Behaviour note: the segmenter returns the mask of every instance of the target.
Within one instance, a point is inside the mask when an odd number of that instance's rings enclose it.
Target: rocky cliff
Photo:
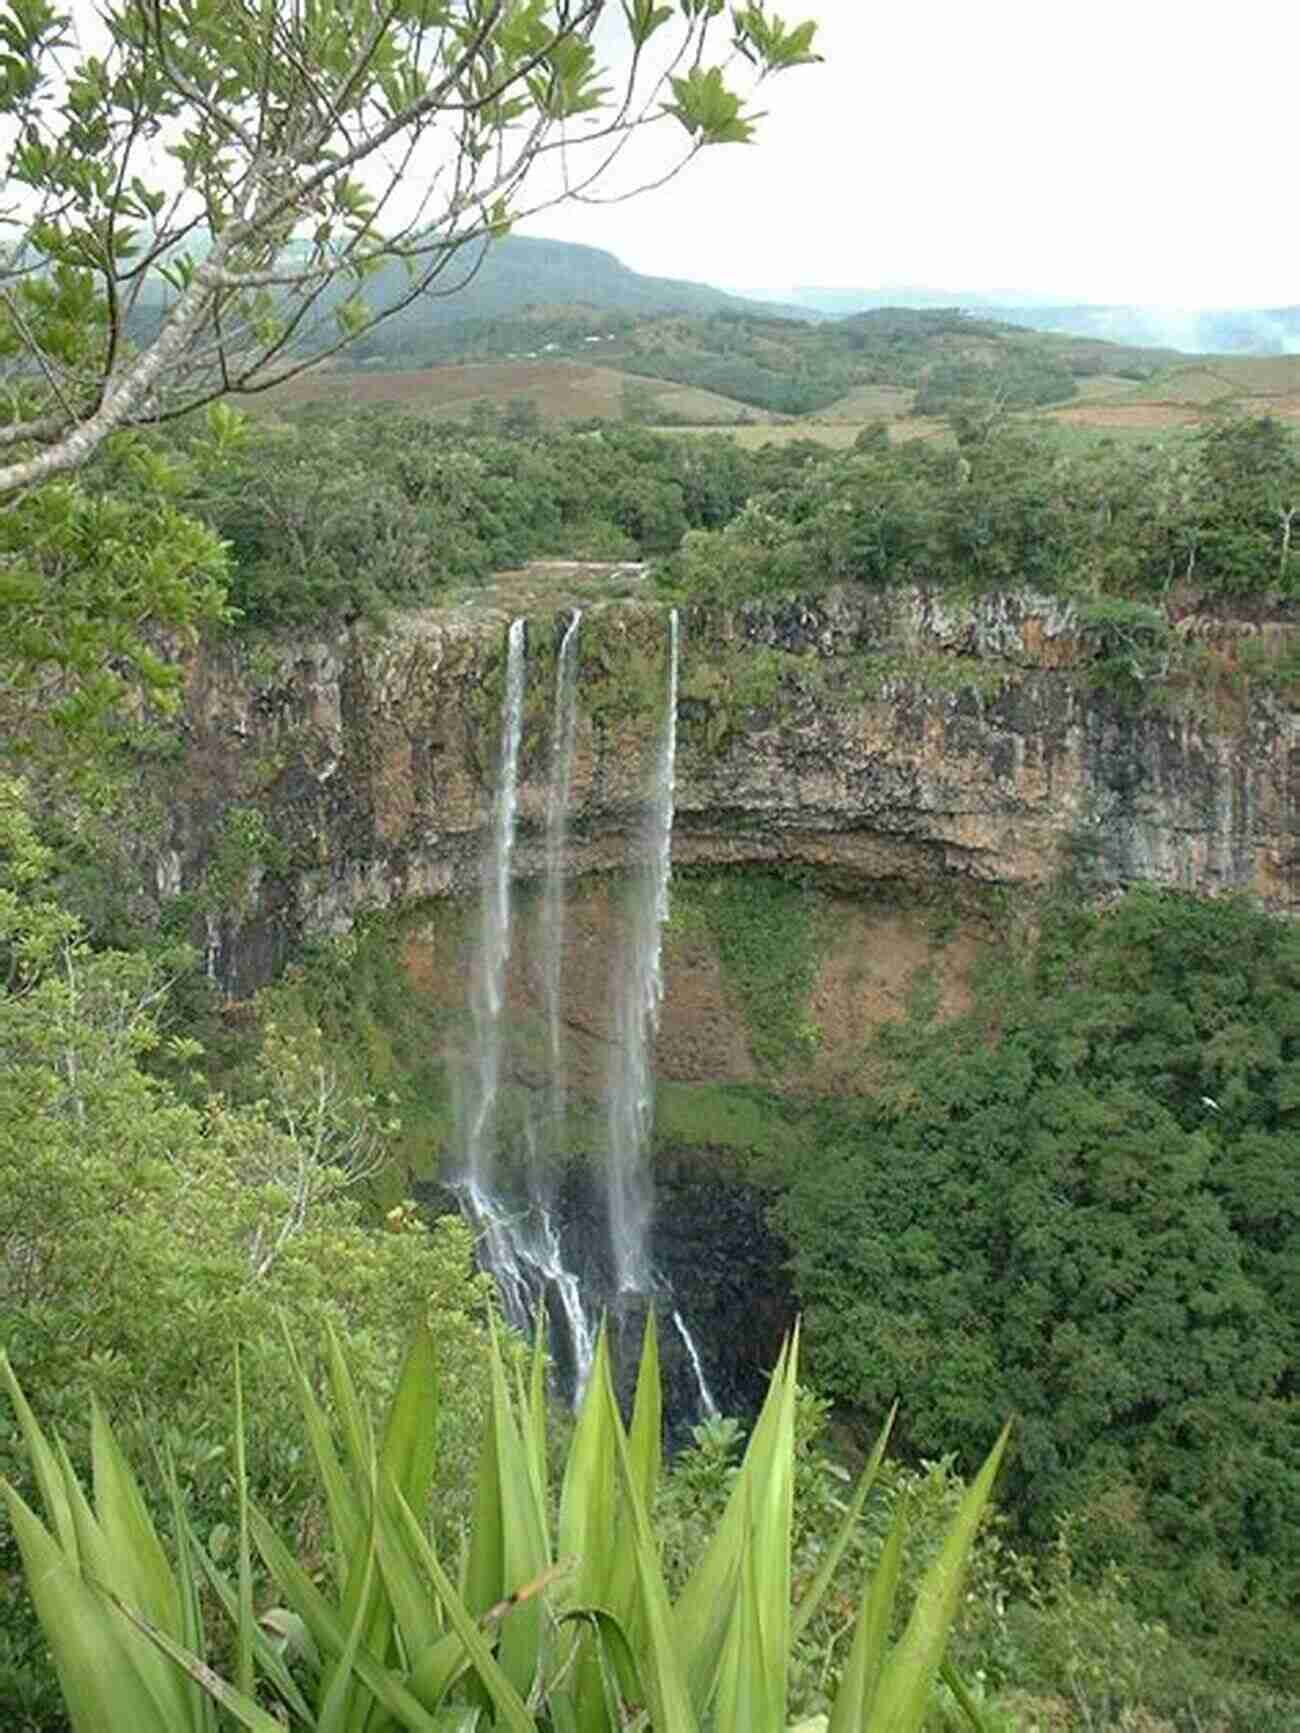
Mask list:
[[[1278,911],[1300,911],[1300,697],[1245,674],[1262,629],[1219,624],[1200,631],[1190,676],[1099,681],[1096,651],[1064,603],[1024,592],[959,603],[913,590],[883,593],[847,587],[810,601],[684,612],[674,863],[682,868],[766,863],[809,871],[850,897],[865,887],[1041,886],[1073,860],[1102,888],[1143,880],[1205,892],[1245,889]],[[262,982],[306,935],[344,932],[361,913],[472,891],[492,798],[507,614],[485,607],[395,616],[384,631],[359,627],[332,637],[200,653],[189,665],[183,759],[169,788],[163,834],[146,842],[160,903],[185,898],[215,974],[238,996]],[[664,685],[665,609],[635,597],[591,607],[582,623],[578,747],[570,841],[574,878],[606,873],[627,861]],[[568,612],[555,606],[531,614],[516,872],[526,881],[541,870],[554,655]]]

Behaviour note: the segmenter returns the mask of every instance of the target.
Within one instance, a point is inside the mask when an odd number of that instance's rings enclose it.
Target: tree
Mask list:
[[[1299,1553],[1287,1512],[1300,1490],[1296,1403],[1296,1226],[1300,1195],[1294,1162],[1300,987],[1295,936],[1246,906],[1134,892],[1113,910],[1049,917],[1028,975],[1011,965],[984,983],[977,1011],[952,1024],[906,1026],[889,1041],[886,1087],[858,1124],[793,1174],[783,1205],[819,1387],[871,1416],[902,1395],[902,1433],[918,1455],[975,1452],[1004,1408],[1020,1415],[1010,1503],[1028,1535],[1045,1540],[1064,1511],[1078,1515],[1076,1558],[1094,1567],[1111,1558],[1139,1573],[1151,1612],[1240,1637],[1262,1608],[1292,1607]]]
[[[78,468],[116,428],[168,419],[227,394],[262,391],[337,349],[425,292],[449,293],[469,280],[488,243],[518,218],[559,202],[620,195],[628,141],[641,129],[675,132],[675,155],[652,171],[658,184],[709,144],[747,141],[755,130],[746,90],[771,73],[815,60],[812,23],[787,26],[759,1],[729,8],[712,0],[476,0],[107,0],[94,53],[76,49],[68,20],[47,0],[5,0],[0,16],[0,121],[8,143],[0,282],[0,495]],[[711,58],[724,31],[730,51],[720,64]]]
[[[1300,455],[1286,426],[1270,416],[1230,419],[1215,424],[1197,442],[1208,495],[1198,574],[1218,591],[1258,591],[1273,585],[1284,594],[1295,589],[1291,561],[1294,522],[1300,510]]]
[[[280,1317],[333,1322],[363,1350],[363,1379],[382,1383],[415,1317],[427,1312],[455,1370],[465,1413],[448,1410],[447,1426],[467,1424],[482,1394],[480,1322],[487,1304],[487,1282],[471,1271],[469,1231],[451,1219],[425,1227],[417,1210],[396,1205],[381,1223],[362,1189],[397,1128],[340,1079],[315,1028],[282,1020],[268,1028],[256,1072],[259,1100],[237,1106],[214,1098],[190,1103],[153,1063],[170,1046],[174,1065],[194,1065],[196,1043],[167,1038],[161,1016],[181,958],[93,949],[49,888],[54,859],[35,832],[22,785],[0,778],[0,1228],[0,1335],[21,1375],[57,1409],[90,1391],[156,1431],[178,1427],[196,1463],[224,1427],[225,1398],[218,1394],[235,1342],[244,1343],[251,1384],[273,1381],[283,1356]],[[298,1467],[282,1459],[283,1486],[291,1490]],[[0,1463],[8,1459],[13,1440],[0,1434]]]

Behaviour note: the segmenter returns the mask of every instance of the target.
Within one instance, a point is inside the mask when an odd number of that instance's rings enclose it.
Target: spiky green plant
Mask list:
[[[110,1426],[97,1409],[92,1422],[93,1501],[85,1496],[63,1446],[45,1438],[2,1356],[0,1371],[18,1414],[48,1523],[42,1523],[10,1484],[0,1483],[75,1733],[213,1733],[230,1726],[277,1733],[287,1724],[321,1733],[439,1733],[490,1725],[520,1733],[614,1733],[614,1729],[782,1733],[790,1649],[824,1595],[884,1454],[887,1422],[816,1578],[798,1604],[791,1605],[790,1543],[797,1335],[784,1347],[718,1529],[674,1605],[665,1587],[650,1515],[661,1467],[661,1391],[653,1319],[646,1332],[630,1428],[619,1417],[603,1333],[567,1456],[552,1533],[542,1345],[536,1345],[529,1371],[510,1374],[494,1339],[491,1360],[492,1398],[480,1455],[472,1535],[454,1581],[420,1522],[434,1480],[437,1384],[431,1338],[422,1330],[408,1353],[382,1434],[376,1435],[336,1339],[326,1342],[333,1425],[291,1343],[288,1357],[328,1515],[330,1568],[321,1582],[299,1563],[248,1496],[236,1368],[238,1555],[232,1580],[198,1539],[169,1471],[175,1557],[169,1560]],[[904,1537],[900,1518],[862,1602],[827,1733],[916,1733],[924,1719],[958,1602],[963,1569],[1006,1442],[1004,1432],[969,1490],[896,1645],[887,1641]],[[254,1615],[254,1548],[282,1604]],[[220,1673],[201,1612],[215,1605],[228,1621]]]

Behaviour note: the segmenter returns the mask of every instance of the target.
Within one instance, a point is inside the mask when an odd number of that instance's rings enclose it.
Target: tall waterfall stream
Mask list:
[[[656,1306],[680,1339],[695,1418],[717,1414],[697,1346],[667,1284],[653,1269],[650,1246],[653,1200],[649,1160],[654,1104],[653,1050],[663,996],[663,930],[669,911],[681,622],[674,608],[668,620],[665,691],[614,958],[611,992],[613,1033],[604,1092],[605,1149],[592,1177],[603,1190],[608,1246],[598,1252],[567,1231],[554,1179],[564,1160],[568,1095],[561,1013],[566,931],[566,855],[577,727],[581,613],[575,610],[560,636],[552,701],[540,935],[540,971],[546,1042],[546,1087],[533,1090],[516,1148],[504,1149],[499,1100],[507,1019],[506,978],[514,934],[515,894],[512,874],[518,816],[519,769],[527,679],[527,637],[522,618],[509,625],[493,815],[482,865],[480,901],[468,983],[472,1034],[460,1071],[458,1114],[459,1158],[452,1182],[477,1233],[481,1261],[496,1279],[506,1317],[520,1330],[530,1330],[542,1308],[563,1386],[576,1401],[591,1368],[596,1324],[603,1311],[637,1322]]]

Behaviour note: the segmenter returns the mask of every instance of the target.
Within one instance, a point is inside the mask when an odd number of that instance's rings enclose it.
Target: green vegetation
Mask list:
[[[1112,1563],[1125,1573],[1134,1606],[1191,1639],[1225,1676],[1244,1671],[1294,1694],[1300,1558],[1292,1512],[1300,1487],[1295,1380],[1300,1359],[1300,1187],[1293,1158],[1300,1107],[1300,938],[1247,906],[1135,891],[1105,913],[1067,907],[1049,914],[1037,948],[989,973],[972,1014],[938,1028],[922,1016],[886,1041],[881,1092],[861,1105],[825,1105],[817,1160],[793,1166],[778,1216],[790,1240],[818,1389],[869,1416],[901,1398],[900,1437],[919,1456],[976,1450],[994,1416],[1011,1407],[1022,1417],[1007,1482],[1007,1508],[1023,1540],[1042,1546],[1070,1514],[1072,1559],[1093,1582]]]
[[[656,173],[657,185],[710,146],[748,142],[758,127],[749,99],[761,79],[816,62],[815,25],[770,16],[763,0],[726,10],[714,4],[627,5],[597,47],[587,25],[559,0],[481,11],[475,0],[449,0],[415,16],[364,0],[347,10],[271,4],[252,19],[240,5],[214,0],[197,24],[187,3],[109,0],[91,53],[50,0],[13,0],[5,5],[0,121],[8,138],[6,244],[0,259],[0,495],[11,495],[80,468],[119,430],[172,419],[235,393],[258,393],[351,343],[431,292],[462,283],[523,207],[533,213],[579,195],[566,179],[527,191],[535,171],[580,123],[629,136],[648,122],[676,121],[677,157]],[[451,178],[399,215],[407,166],[423,151],[443,164]],[[738,51],[726,74],[712,59],[720,35]],[[580,177],[587,197],[621,153]],[[169,139],[165,171],[149,145],[163,130]]]
[[[0,1163],[0,1337],[31,1399],[59,1422],[79,1455],[85,1404],[92,1394],[142,1443],[164,1447],[205,1529],[228,1519],[228,1370],[235,1343],[241,1344],[257,1449],[257,1495],[289,1525],[307,1520],[311,1489],[286,1424],[281,1321],[346,1332],[364,1389],[386,1384],[414,1319],[427,1315],[439,1345],[446,1398],[438,1447],[454,1457],[467,1450],[486,1391],[481,1371],[486,1285],[472,1270],[468,1232],[456,1221],[426,1225],[417,1211],[397,1203],[386,1217],[366,1200],[366,1180],[386,1162],[397,1131],[389,1105],[345,1079],[317,1026],[283,1001],[270,1004],[239,1074],[239,1100],[213,1093],[199,1069],[204,1059],[170,989],[194,961],[175,949],[120,951],[94,947],[51,890],[54,859],[36,831],[21,787],[0,781]],[[0,1617],[0,1697],[10,1714],[42,1725],[46,1696],[40,1644],[18,1605]],[[19,1478],[18,1437],[0,1429],[0,1472]],[[14,1534],[0,1535],[0,1578],[12,1570]],[[456,1520],[455,1493],[437,1515],[445,1525]]]
[[[1076,394],[1078,380],[1104,374],[1144,381],[1168,360],[1168,353],[1051,336],[961,313],[889,309],[821,323],[740,305],[688,312],[646,308],[637,314],[605,312],[602,306],[574,305],[556,297],[521,310],[400,335],[390,327],[377,335],[365,353],[392,366],[419,367],[469,359],[525,361],[548,355],[590,360],[639,376],[689,385],[764,411],[797,416],[825,410],[867,387],[893,388],[905,406],[914,395],[917,414],[945,414],[954,406],[993,398],[1011,407],[1066,401]]]
[[[631,428],[607,426],[581,433],[536,434],[522,415],[480,418],[491,430],[469,433],[395,410],[375,409],[361,413],[305,411],[287,421],[247,426],[236,443],[195,473],[187,504],[228,543],[228,598],[245,626],[376,615],[389,605],[425,605],[532,557],[624,558],[673,549],[687,528],[725,524],[753,486],[755,463],[723,440],[675,442]]]
[[[970,417],[956,417],[958,443],[953,448],[916,440],[892,447],[883,435],[863,434],[849,454],[812,456],[776,486],[753,495],[722,531],[689,534],[669,570],[687,594],[723,601],[790,590],[812,591],[846,579],[877,585],[923,583],[979,591],[1023,585],[1087,599],[1115,596],[1161,604],[1175,587],[1184,598],[1293,596],[1300,587],[1292,530],[1300,505],[1300,451],[1290,430],[1268,418],[1213,423],[1193,438],[1166,445],[1067,444],[1039,435],[1033,425]]]
[[[439,1455],[427,1421],[441,1400],[435,1343],[425,1327],[406,1357],[382,1434],[377,1437],[336,1340],[330,1338],[328,1363],[341,1449],[306,1372],[289,1346],[305,1434],[328,1512],[323,1561],[332,1580],[320,1587],[250,1497],[238,1366],[233,1474],[238,1538],[234,1579],[212,1557],[169,1472],[176,1563],[169,1561],[120,1446],[98,1410],[93,1421],[94,1508],[63,1451],[50,1447],[6,1362],[0,1361],[50,1527],[0,1480],[74,1733],[214,1733],[219,1720],[266,1733],[284,1724],[258,1702],[261,1694],[302,1728],[363,1730],[375,1718],[420,1733],[487,1714],[510,1729],[626,1728],[629,1714],[665,1733],[688,1733],[703,1724],[781,1733],[789,1714],[791,1649],[820,1608],[881,1464],[888,1421],[811,1582],[793,1595],[791,1534],[796,1473],[797,1341],[784,1348],[718,1525],[671,1605],[651,1516],[661,1480],[660,1371],[652,1320],[647,1327],[630,1430],[620,1421],[603,1333],[555,1502],[550,1491],[541,1341],[512,1395],[495,1340],[490,1365],[492,1397],[480,1454],[475,1512],[459,1590],[422,1525]],[[896,1511],[873,1579],[860,1591],[851,1647],[830,1709],[833,1726],[919,1733],[927,1718],[973,1544],[1007,1439],[1004,1431],[960,1505],[913,1592],[910,1617],[890,1645],[907,1513]],[[232,1679],[212,1668],[204,1611],[210,1594],[231,1625]],[[254,1552],[288,1607],[254,1617]]]
[[[807,1017],[806,1007],[827,932],[818,930],[817,910],[801,883],[758,871],[714,877],[697,892],[698,905],[714,936],[727,986],[744,1012],[752,1055],[761,1073],[770,1077],[806,1063],[815,1051],[820,1034]]]

